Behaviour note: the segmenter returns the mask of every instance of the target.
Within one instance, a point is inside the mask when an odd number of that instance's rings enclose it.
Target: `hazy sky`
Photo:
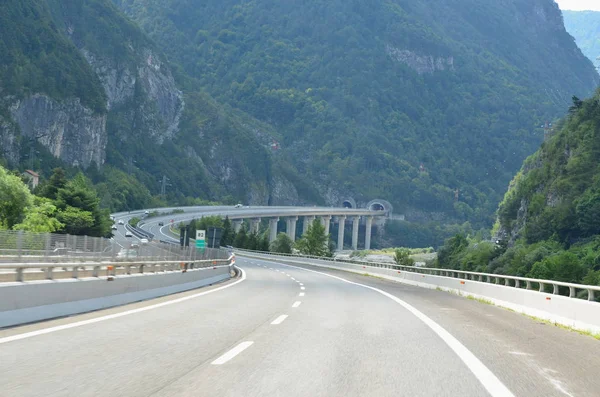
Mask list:
[[[591,10],[600,11],[600,0],[554,0],[557,2],[561,9],[568,10]]]

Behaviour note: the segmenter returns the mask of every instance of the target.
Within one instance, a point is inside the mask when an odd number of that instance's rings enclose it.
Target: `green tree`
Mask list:
[[[22,222],[13,226],[13,230],[21,230],[33,232],[38,232],[49,233],[59,231],[63,229],[65,225],[56,218],[58,212],[56,207],[51,200],[45,198],[35,197],[34,202],[35,205],[29,208]]]
[[[223,246],[227,246],[232,245],[234,236],[232,225],[231,221],[229,220],[228,215],[223,222],[223,232],[222,232],[220,245]]]
[[[102,237],[110,235],[112,222],[107,209],[101,209],[99,206],[99,200],[95,191],[89,180],[82,173],[78,173],[72,180],[68,181],[64,188],[59,189],[55,204],[59,211],[58,219],[64,224],[68,233]],[[77,222],[72,225],[67,222],[72,220]],[[90,216],[92,220],[90,224],[89,220]]]
[[[457,234],[446,241],[443,247],[439,250],[437,260],[437,267],[459,269],[459,258],[462,253],[466,250],[469,245],[467,238],[461,234]]]
[[[321,223],[319,219],[315,219],[309,226],[307,232],[303,235],[301,239],[296,242],[296,247],[302,254],[309,255],[327,257],[331,257],[332,253],[329,246],[329,236],[325,232],[325,228]]]
[[[6,228],[11,228],[16,224],[22,221],[26,208],[33,206],[33,196],[27,187],[20,178],[7,172],[4,168],[0,167],[0,225]]]
[[[397,264],[401,266],[414,266],[414,259],[410,257],[410,250],[406,248],[399,248],[395,250],[394,259],[396,263]]]
[[[246,227],[247,226],[243,225],[242,226],[238,233],[236,234],[233,246],[237,248],[244,248],[247,246],[247,242],[248,238]]]
[[[268,231],[267,231],[260,236],[259,243],[257,249],[257,250],[265,252],[268,252],[270,244],[269,243],[269,238]]]
[[[251,250],[257,250],[259,245],[259,237],[257,233],[253,232],[248,235],[248,236],[246,244],[244,248]]]
[[[277,234],[276,238],[270,245],[270,251],[280,253],[292,254],[293,242],[286,233],[281,232]]]
[[[68,182],[64,170],[61,168],[55,168],[50,178],[44,183],[39,187],[39,196],[49,198],[47,199],[56,200],[58,196],[59,190],[65,188]]]
[[[67,206],[57,213],[57,218],[61,223],[65,225],[63,231],[68,234],[77,235],[89,235],[90,230],[92,230],[95,221],[93,214],[89,211],[81,210],[83,209],[70,206]]]

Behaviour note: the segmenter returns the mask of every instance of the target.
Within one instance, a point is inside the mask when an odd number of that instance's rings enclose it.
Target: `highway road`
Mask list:
[[[345,272],[252,259],[237,258],[242,274],[228,282],[197,290],[107,310],[8,329],[0,330],[0,396],[375,396],[554,396],[597,397],[600,384],[597,369],[600,365],[600,342],[590,337],[539,322],[509,311],[439,291],[423,289]]]

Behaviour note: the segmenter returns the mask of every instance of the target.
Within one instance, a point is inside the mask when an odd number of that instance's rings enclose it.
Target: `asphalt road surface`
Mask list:
[[[112,309],[9,329],[0,330],[0,396],[375,396],[599,396],[600,340],[539,322],[506,310],[438,291],[419,288],[339,271],[291,266],[276,262],[239,258],[236,263],[244,271],[241,276],[219,285]]]

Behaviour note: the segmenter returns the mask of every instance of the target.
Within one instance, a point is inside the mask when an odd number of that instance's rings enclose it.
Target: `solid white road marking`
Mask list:
[[[480,382],[492,397],[514,397],[513,393],[466,347],[452,335],[437,323],[411,305],[389,293],[374,287],[350,281],[340,277],[317,271],[291,265],[281,264],[280,265],[315,273],[319,274],[374,291],[396,302],[414,315],[431,329],[448,345],[463,362]]]
[[[299,305],[300,307],[301,301],[296,301],[292,306],[293,308],[297,308]]]
[[[289,315],[281,315],[275,319],[271,324],[272,325],[278,325],[282,323],[288,316]]]
[[[296,281],[295,278],[291,277],[293,278],[290,279]]]
[[[100,317],[58,326],[43,329],[16,335],[0,338],[0,344],[6,343],[45,334],[96,323],[108,320],[122,317],[154,309],[179,303],[229,288],[246,280],[246,272],[242,269],[238,269],[242,272],[242,276],[239,280],[227,285],[210,290],[168,301],[152,305]]]
[[[306,293],[302,292],[300,293],[299,294],[300,298],[301,297],[305,296],[305,294]]]
[[[301,286],[305,285],[303,283],[299,283],[300,287]]]
[[[301,286],[303,287],[300,287],[301,290],[305,290],[305,287]]]
[[[213,365],[221,365],[225,363],[233,358],[249,347],[255,342],[251,341],[246,341],[239,344],[235,347],[227,352],[211,363]]]

